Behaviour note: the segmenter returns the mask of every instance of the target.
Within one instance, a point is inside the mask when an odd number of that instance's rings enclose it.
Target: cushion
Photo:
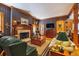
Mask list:
[[[6,48],[5,48],[8,54],[8,55],[15,56],[26,56],[26,50],[27,46],[26,43],[22,42],[19,42],[11,44]],[[9,51],[8,52],[8,50],[9,50]]]
[[[37,51],[35,47],[30,47],[32,46],[27,45],[26,54],[28,56],[37,56],[38,55]]]
[[[66,47],[70,46],[70,42],[68,41],[63,41],[62,46]]]
[[[57,45],[61,45],[62,43],[62,41],[58,40],[57,39],[55,44]]]
[[[71,52],[75,49],[72,47],[65,47],[64,49],[70,52]]]

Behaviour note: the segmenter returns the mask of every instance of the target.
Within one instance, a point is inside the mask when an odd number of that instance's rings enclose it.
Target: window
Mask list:
[[[4,15],[1,11],[0,13],[0,31],[3,32],[4,32]]]

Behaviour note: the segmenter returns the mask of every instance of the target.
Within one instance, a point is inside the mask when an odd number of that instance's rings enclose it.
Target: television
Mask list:
[[[55,28],[54,23],[48,23],[47,25],[46,23],[46,28],[54,28],[54,26]]]

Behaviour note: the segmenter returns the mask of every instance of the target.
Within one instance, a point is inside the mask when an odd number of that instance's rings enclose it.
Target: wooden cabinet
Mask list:
[[[45,31],[45,36],[48,38],[52,38],[56,36],[56,30],[54,29],[50,29]]]
[[[1,11],[0,13],[0,31],[3,32],[4,32],[4,15]]]
[[[65,21],[63,20],[57,20],[56,23],[56,29],[57,33],[62,32],[66,31],[65,30]]]

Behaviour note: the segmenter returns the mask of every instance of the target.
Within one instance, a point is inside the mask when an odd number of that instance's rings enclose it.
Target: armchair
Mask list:
[[[34,56],[38,55],[37,52],[36,48],[34,47],[32,47],[28,45],[20,40],[19,40],[14,37],[8,36],[3,36],[5,37],[1,37],[0,40],[0,47],[2,47],[2,48],[6,53],[6,55],[11,56]]]

